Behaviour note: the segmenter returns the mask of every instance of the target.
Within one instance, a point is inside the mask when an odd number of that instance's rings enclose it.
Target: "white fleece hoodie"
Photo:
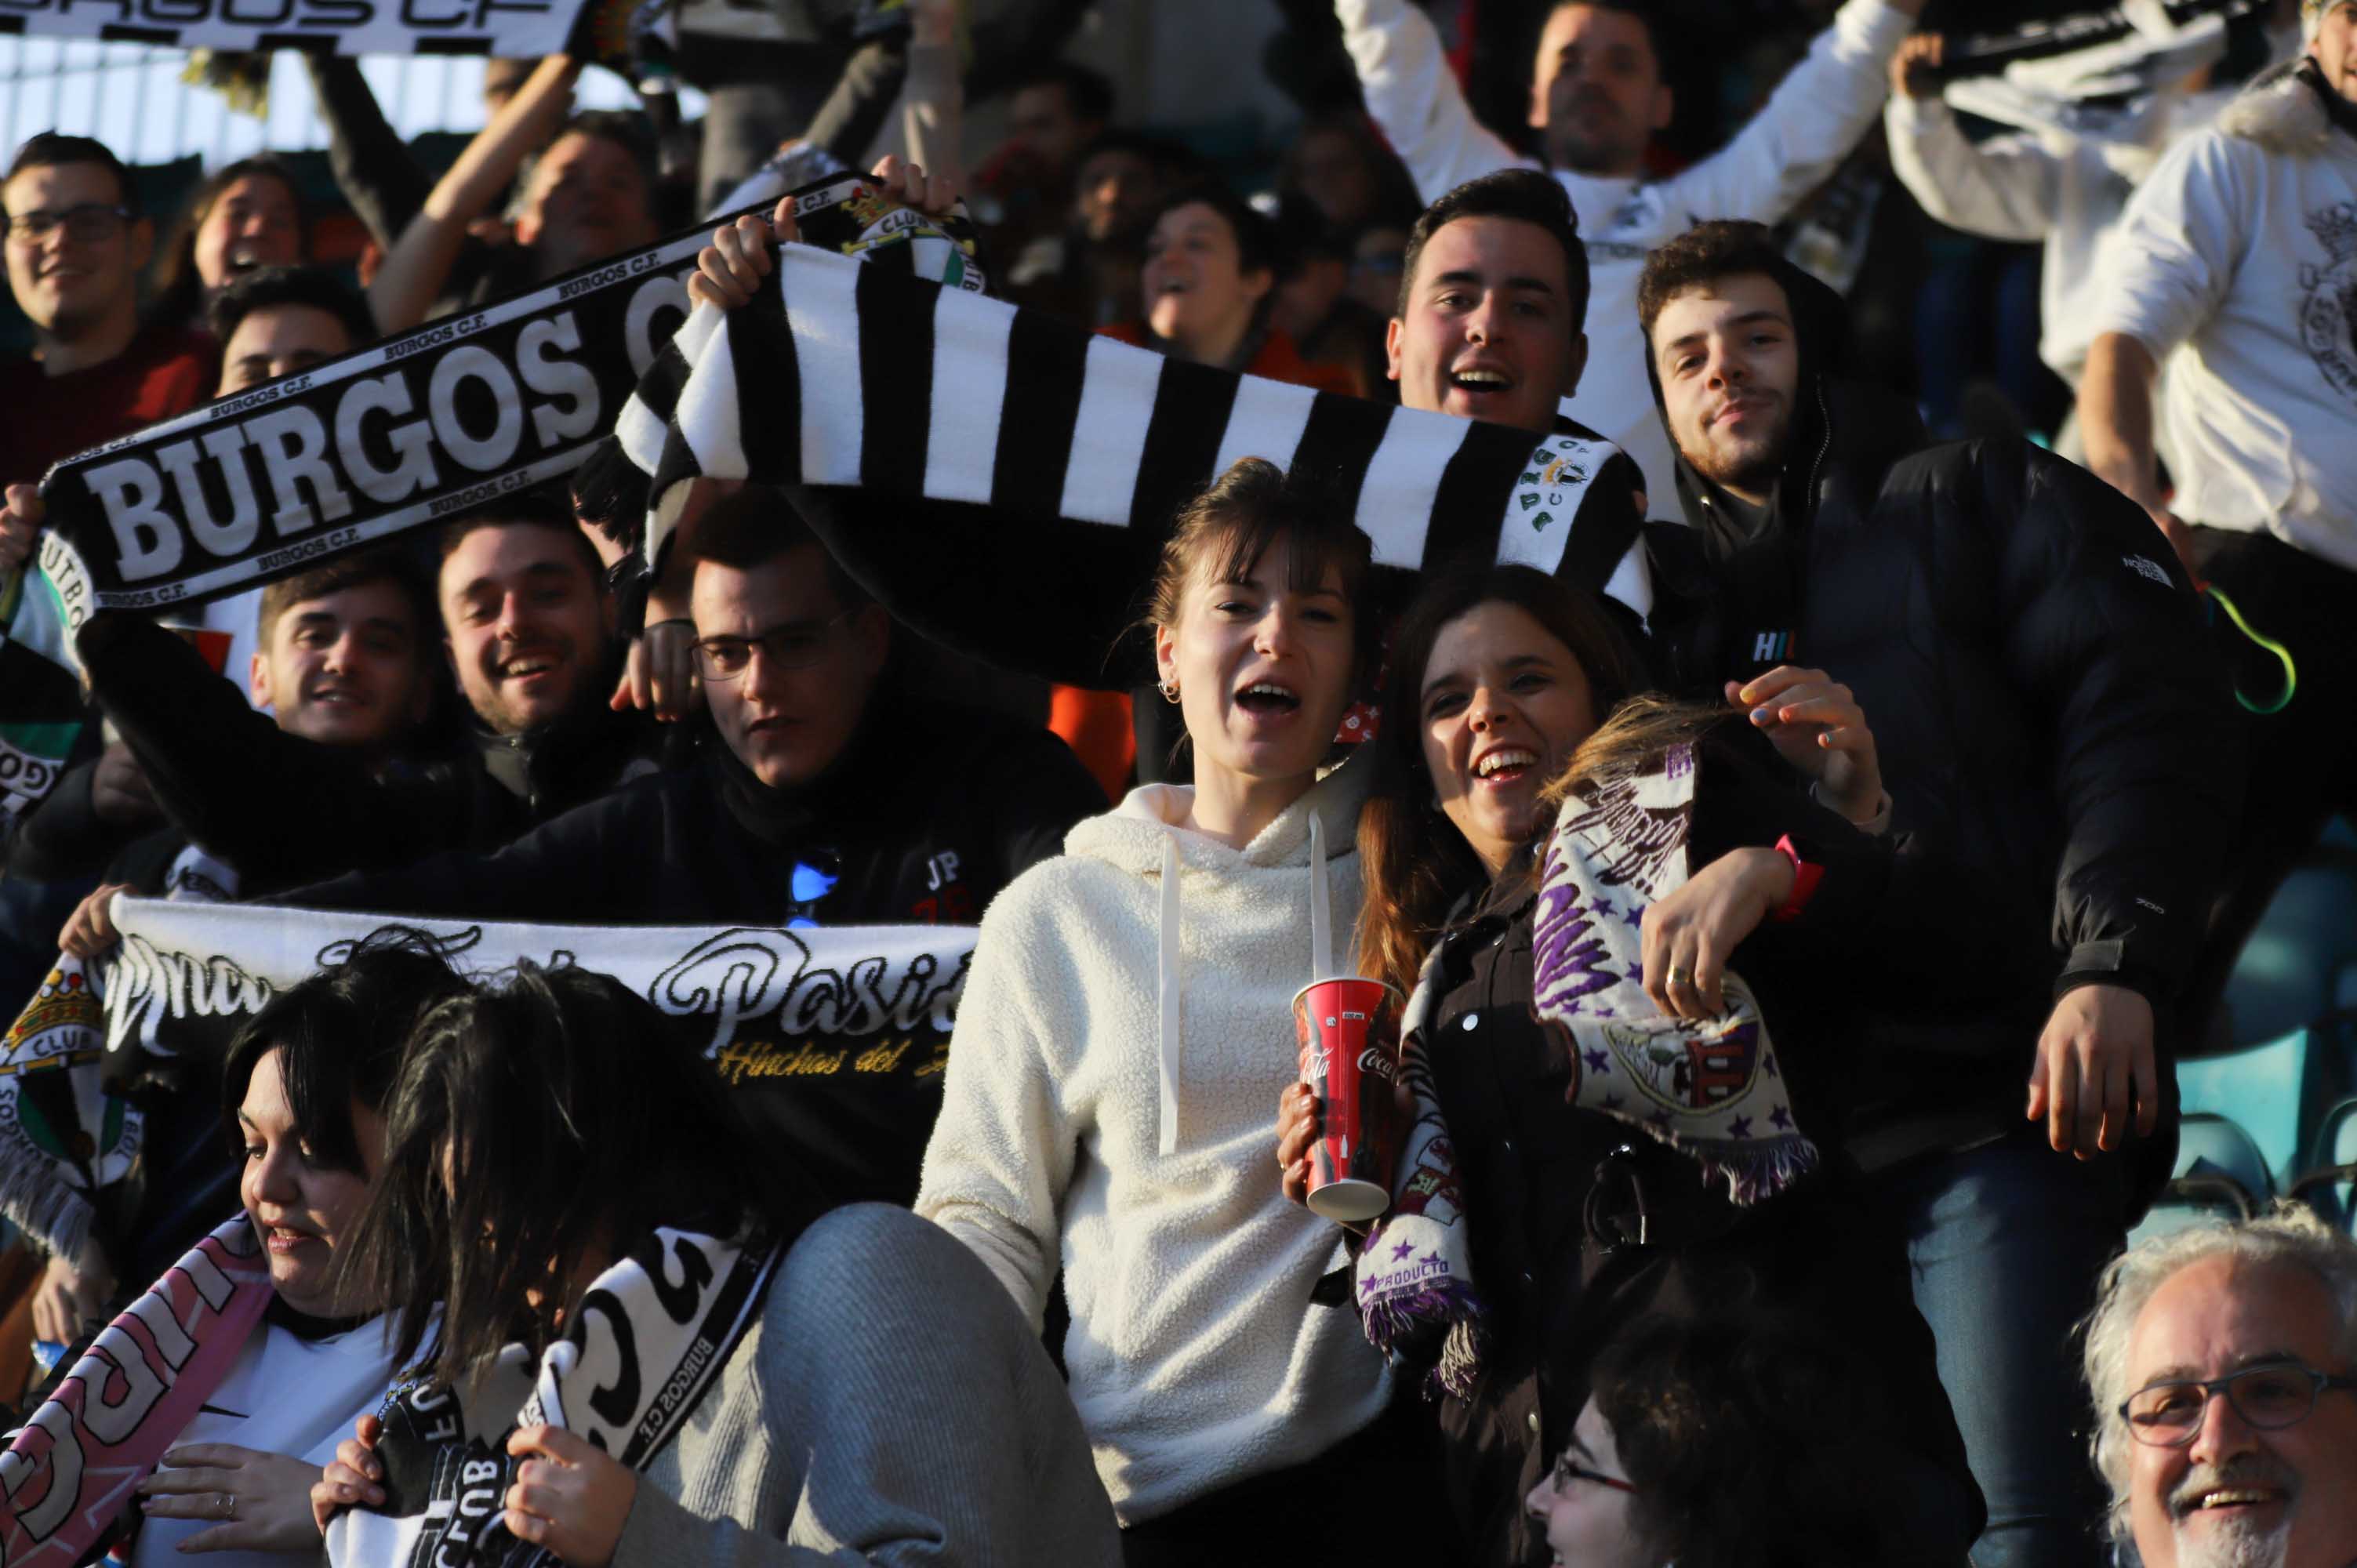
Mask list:
[[[1290,998],[1310,977],[1308,816],[1320,814],[1336,930],[1348,933],[1361,906],[1361,875],[1353,839],[1367,769],[1351,764],[1324,779],[1241,851],[1181,828],[1192,791],[1153,785],[1071,830],[1064,855],[1032,867],[995,898],[983,921],[916,1208],[975,1251],[1038,1326],[1060,1262],[1073,1322],[1065,1347],[1071,1391],[1119,1519],[1149,1520],[1234,1482],[1305,1461],[1373,1422],[1389,1396],[1389,1372],[1348,1309],[1312,1305],[1311,1286],[1342,1260],[1337,1229],[1283,1198],[1274,1151],[1278,1094],[1299,1077]],[[1178,919],[1175,1151],[1161,1153],[1164,924]],[[1178,865],[1176,910],[1164,898],[1166,854]]]

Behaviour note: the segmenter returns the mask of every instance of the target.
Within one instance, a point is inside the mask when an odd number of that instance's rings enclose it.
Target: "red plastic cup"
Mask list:
[[[1390,1205],[1395,1112],[1392,1091],[1397,1070],[1399,993],[1384,982],[1361,977],[1333,977],[1306,985],[1293,999],[1302,1079],[1319,1096],[1323,1135],[1311,1146],[1308,1207],[1323,1219],[1353,1223],[1378,1218]]]

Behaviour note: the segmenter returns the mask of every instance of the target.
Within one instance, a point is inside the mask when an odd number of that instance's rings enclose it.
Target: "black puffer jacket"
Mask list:
[[[1723,684],[1786,662],[1822,668],[1854,690],[1873,729],[1899,832],[1915,834],[1970,875],[1949,895],[1986,910],[1995,950],[1969,1003],[1889,1011],[1873,1030],[1884,1047],[1865,1065],[1849,1147],[1869,1168],[2019,1129],[2034,1047],[2055,997],[2082,983],[2124,984],[2153,1001],[2168,1045],[2171,988],[2200,940],[2226,825],[2234,820],[2243,781],[2222,680],[2205,654],[2197,601],[2172,553],[2137,508],[2092,475],[2019,439],[1930,445],[1902,403],[1818,374],[1808,356],[1813,310],[1803,299],[1803,377],[1785,477],[1763,525],[1681,460],[1675,486],[1689,525],[1649,524],[1657,660],[1676,689],[1717,699]]]

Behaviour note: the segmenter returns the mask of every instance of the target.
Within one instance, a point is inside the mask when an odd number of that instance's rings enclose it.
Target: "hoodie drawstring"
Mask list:
[[[1179,897],[1179,856],[1176,832],[1166,832],[1163,842],[1160,899],[1158,977],[1159,986],[1159,1086],[1158,1155],[1168,1156],[1176,1154],[1178,1142],[1181,1032],[1181,916]]]

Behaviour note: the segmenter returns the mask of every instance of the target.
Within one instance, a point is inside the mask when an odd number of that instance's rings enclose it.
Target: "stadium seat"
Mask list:
[[[2312,853],[2286,880],[2242,951],[2224,993],[2235,1043],[2244,1044],[2276,1038],[2356,1003],[2352,970],[2357,968],[2357,832],[2344,818],[2332,820]]]
[[[2336,1103],[2320,1118],[2307,1171],[2291,1185],[2287,1194],[2306,1201],[2320,1214],[2357,1234],[2357,1097]]]
[[[2211,1112],[2188,1111],[2181,1118],[2178,1155],[2170,1180],[2129,1239],[2132,1245],[2211,1219],[2248,1217],[2263,1210],[2276,1190],[2264,1153],[2251,1134],[2228,1118]]]
[[[2176,1069],[2181,1105],[2190,1124],[2192,1112],[2212,1112],[2248,1134],[2263,1155],[2265,1168],[2278,1189],[2302,1170],[2309,1145],[2308,1130],[2338,1087],[2328,1071],[2331,1032],[2298,1027],[2279,1037],[2228,1055],[2179,1061]]]

